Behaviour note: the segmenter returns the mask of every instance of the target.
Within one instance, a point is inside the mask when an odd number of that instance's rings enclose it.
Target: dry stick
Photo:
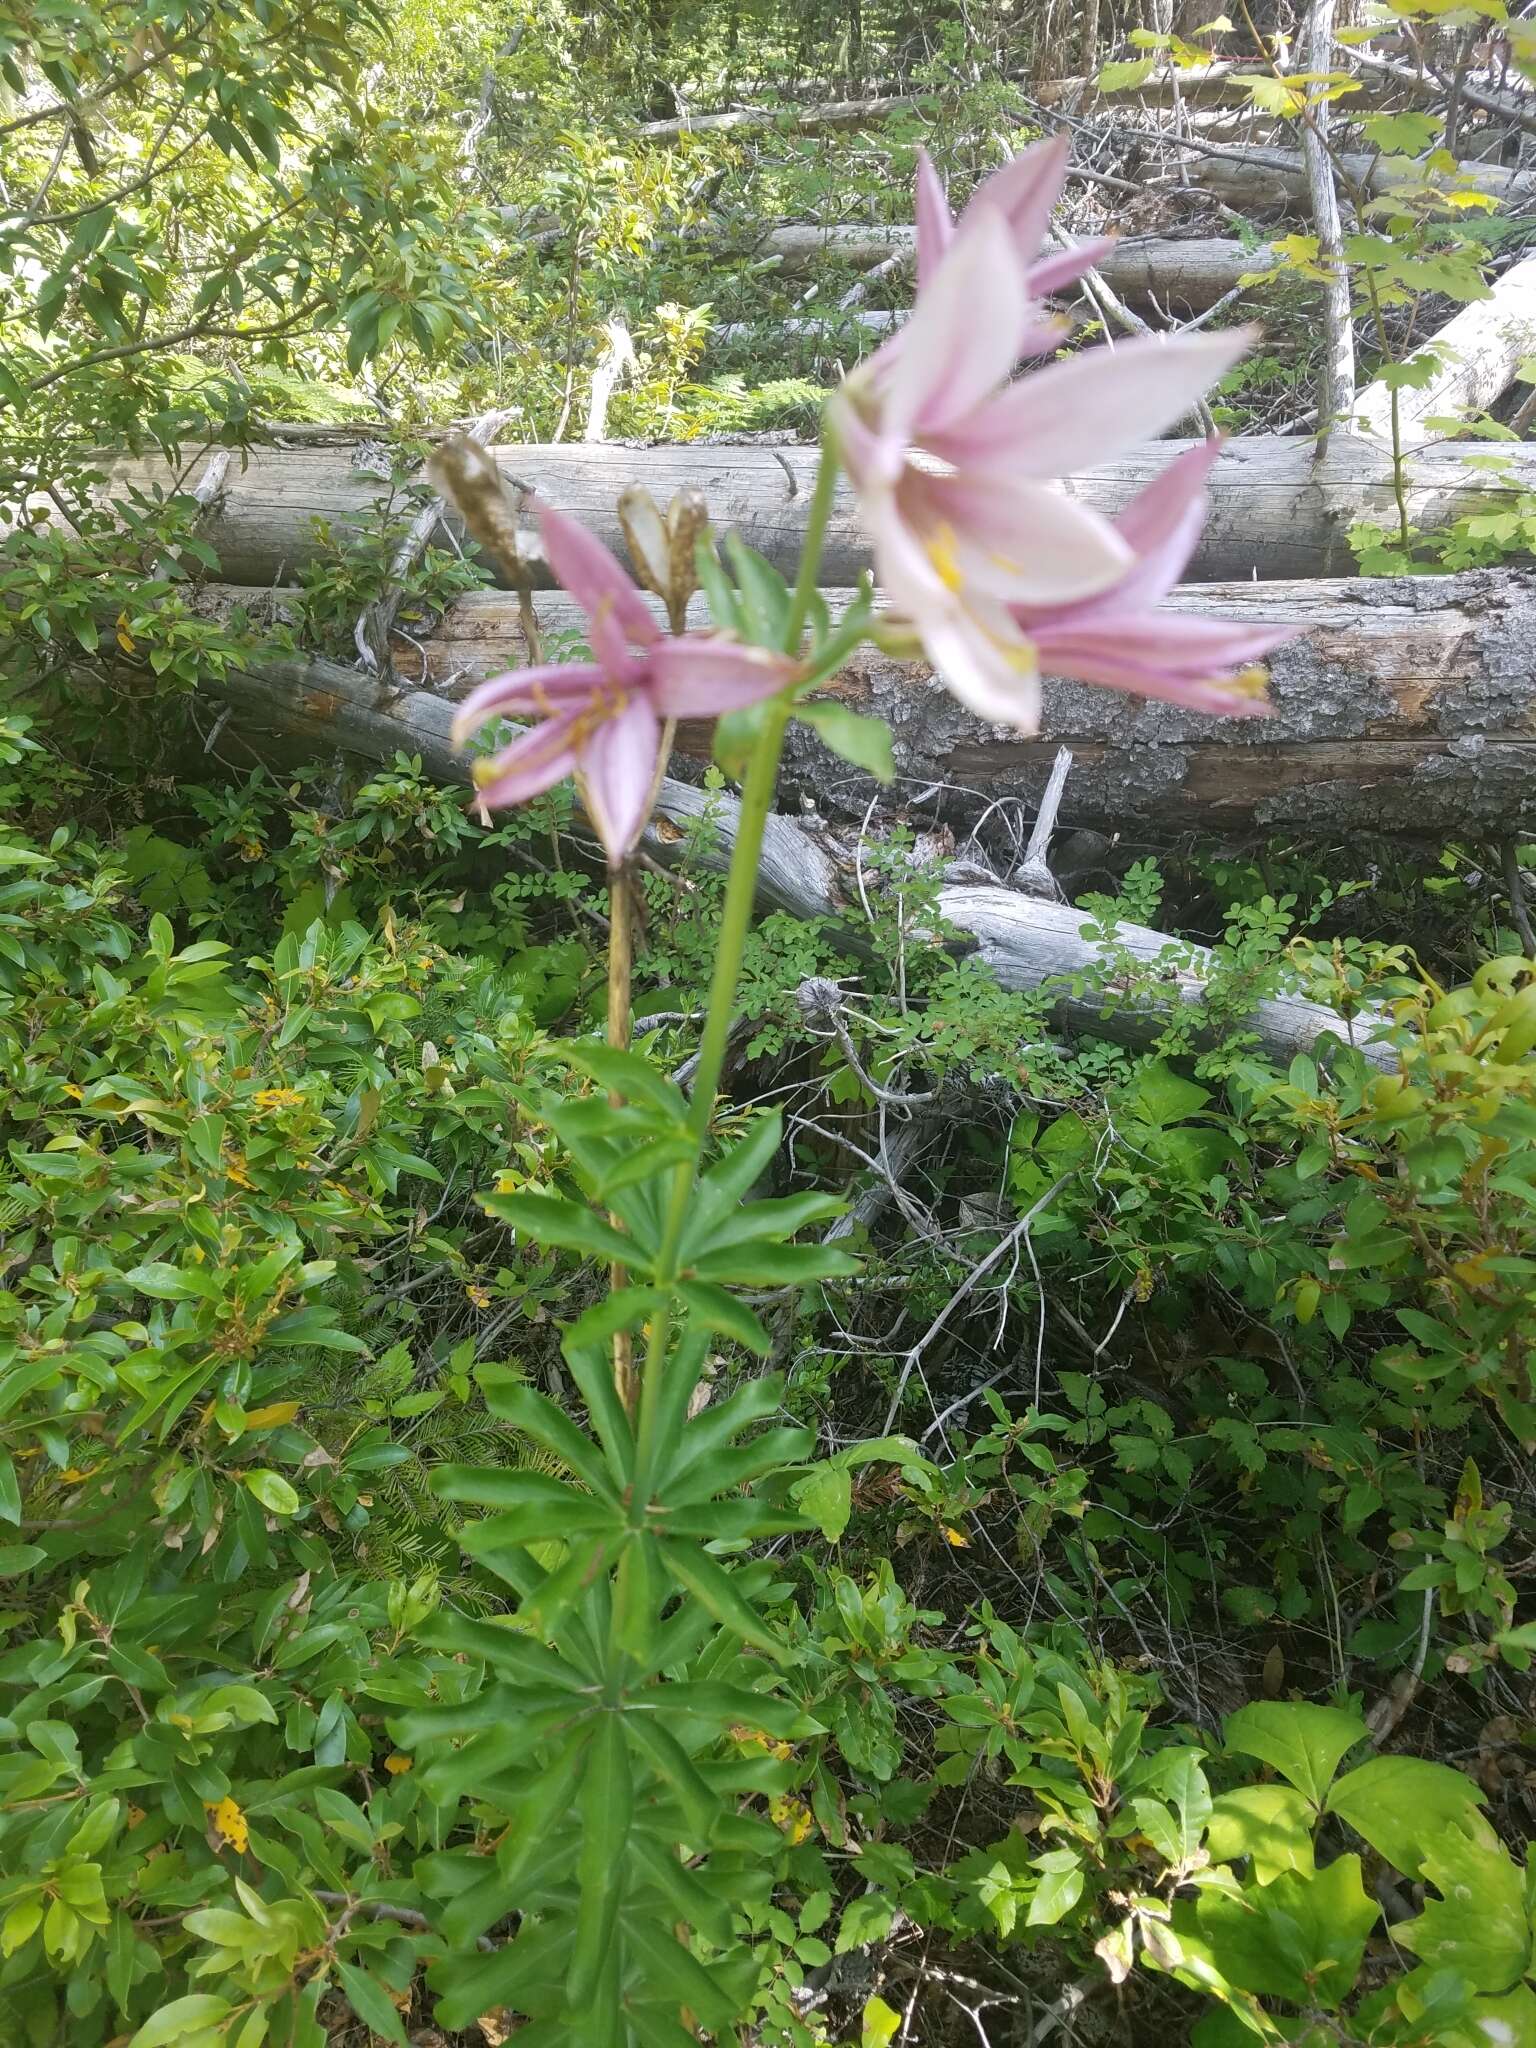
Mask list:
[[[607,439],[607,412],[613,393],[626,374],[632,377],[637,373],[638,363],[631,334],[622,317],[615,315],[604,324],[605,341],[593,371],[587,419],[581,436],[585,443],[598,443]]]
[[[1331,107],[1325,94],[1308,106],[1302,132],[1302,150],[1320,262],[1330,275],[1323,289],[1324,351],[1319,373],[1319,460],[1325,455],[1331,432],[1352,433],[1356,377],[1351,285],[1343,254],[1343,230],[1329,146]],[[1336,0],[1313,0],[1303,34],[1300,66],[1308,74],[1325,74],[1331,69]]]
[[[966,1300],[985,1275],[1026,1238],[1034,1222],[1075,1174],[1075,1170],[1060,1176],[1032,1205],[1005,1236],[968,1274],[916,1344],[907,1353],[880,1434],[889,1434],[894,1424],[907,1384],[925,1349],[942,1330],[953,1312]]]
[[[1049,866],[1047,852],[1073,759],[1071,749],[1063,745],[1056,755],[1022,861],[1009,877],[1010,884],[1032,895],[1045,896],[1057,901],[1063,900],[1062,892]]]

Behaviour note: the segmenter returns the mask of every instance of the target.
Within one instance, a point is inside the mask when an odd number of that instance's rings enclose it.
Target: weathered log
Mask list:
[[[1307,195],[1306,171],[1300,154],[1278,148],[1212,148],[1191,159],[1190,175],[1196,183],[1238,210],[1271,213],[1304,203]],[[1431,173],[1428,181],[1441,188],[1459,187],[1485,193],[1507,208],[1529,201],[1536,193],[1536,174],[1478,161],[1462,161],[1454,177]],[[1338,159],[1348,188],[1373,197],[1426,182],[1422,166],[1399,159],[1346,151]]]
[[[1108,947],[1083,936],[1084,913],[1006,887],[956,878],[940,887],[939,908],[949,927],[969,937],[1005,988],[1026,993],[1051,982],[1061,989],[1053,1007],[1059,1028],[1086,1030],[1129,1044],[1147,1043],[1177,1014],[1202,1007],[1212,962],[1205,949],[1138,925],[1121,924]],[[381,698],[374,679],[334,663],[277,658],[209,686],[232,707],[242,729],[316,741],[376,760],[402,749],[419,754],[427,772],[444,781],[462,781],[464,765],[447,735],[452,706],[446,698],[422,690]],[[803,917],[843,919],[855,947],[860,944],[855,833],[839,837],[824,825],[775,813],[769,817],[759,869],[758,903]],[[717,871],[728,861],[740,813],[735,798],[664,779],[644,849],[659,862],[675,863],[686,824],[707,812],[714,824],[692,857]],[[1336,1012],[1298,995],[1281,995],[1257,1002],[1245,1021],[1269,1056],[1283,1064],[1330,1033],[1365,1044],[1379,1020],[1368,1016],[1348,1025]],[[1063,982],[1116,970],[1122,951],[1158,968],[1155,988],[1134,993],[1075,993]],[[1388,1047],[1368,1046],[1368,1055],[1384,1066],[1395,1064]]]
[[[1290,623],[1304,635],[1272,657],[1274,717],[1225,721],[1066,682],[1048,682],[1041,733],[1030,739],[972,718],[922,668],[865,648],[837,680],[838,693],[889,722],[902,791],[947,789],[938,810],[961,825],[999,797],[1036,805],[1059,745],[1070,744],[1075,763],[1061,811],[1063,822],[1118,828],[1135,821],[1164,832],[1192,825],[1495,835],[1536,817],[1536,573],[1479,571],[1451,578],[1186,586],[1169,600],[1172,609],[1256,624]],[[394,648],[399,697],[349,686],[344,706],[353,745],[379,759],[399,749],[424,752],[439,774],[452,765],[442,746],[454,703],[477,681],[527,661],[515,599],[489,590],[462,597],[431,631],[413,626]],[[809,727],[795,726],[786,757],[786,779],[829,817],[860,817],[876,785],[824,751]],[[329,685],[305,682],[299,670],[272,670],[278,681],[229,685],[244,702],[253,690],[284,729],[323,744],[336,739]],[[555,638],[583,631],[582,614],[561,594],[544,594],[536,603],[542,632]],[[214,610],[247,600],[258,618],[273,616],[271,595],[224,590],[204,596]],[[707,757],[708,732],[683,727],[679,753]]]
[[[1145,237],[1120,241],[1098,261],[1097,270],[1119,297],[1145,303],[1150,300],[1180,311],[1202,311],[1238,287],[1246,276],[1260,276],[1276,267],[1276,257],[1268,243],[1250,251],[1234,238],[1190,238]],[[777,257],[786,273],[803,274],[819,257],[828,257],[860,269],[870,268],[896,254],[910,257],[915,232],[908,226],[828,226],[789,224],[770,231],[757,246],[762,254]]]
[[[1454,95],[1459,102],[1492,116],[1498,124],[1514,127],[1527,134],[1536,134],[1536,112],[1529,90],[1520,91],[1521,81],[1516,78],[1506,80],[1507,91],[1494,91],[1463,75],[1452,82],[1386,57],[1357,48],[1350,53],[1352,63],[1402,89],[1412,97],[1433,102],[1446,102]]]
[[[689,135],[730,135],[783,128],[799,133],[820,133],[860,127],[881,119],[892,112],[919,111],[934,97],[896,94],[825,103],[802,108],[744,108],[644,122],[636,131],[642,139],[658,143],[675,143]]]
[[[1465,306],[1416,353],[1436,356],[1440,366],[1425,385],[1398,390],[1399,432],[1402,447],[1414,449],[1436,437],[1431,419],[1482,411],[1491,406],[1511,383],[1521,362],[1536,349],[1536,258],[1526,258],[1504,273],[1495,284],[1490,297]],[[1353,410],[1358,426],[1390,447],[1392,436],[1392,390],[1380,380],[1362,391]]]
[[[1320,470],[1309,441],[1256,437],[1231,442],[1211,477],[1212,513],[1190,573],[1197,580],[1287,579],[1346,574],[1353,568],[1347,530],[1360,518],[1390,524],[1395,516],[1388,455],[1361,436],[1338,446]],[[557,445],[499,447],[495,456],[510,479],[587,522],[611,547],[622,548],[615,507],[619,492],[630,482],[644,482],[662,502],[683,485],[703,490],[718,530],[730,529],[790,574],[798,561],[817,460],[816,448],[804,445],[690,444],[649,447]],[[322,517],[337,534],[364,529],[384,487],[371,470],[355,468],[347,448],[254,448],[228,479],[223,497],[200,528],[227,581],[264,587],[291,581],[322,550],[313,523]],[[1504,504],[1513,492],[1536,489],[1536,448],[1511,447],[1509,470],[1498,477],[1468,465],[1466,449],[1423,449],[1406,466],[1409,515],[1426,531],[1470,512]],[[1065,482],[1068,493],[1112,516],[1177,454],[1180,443],[1167,442]],[[853,584],[869,560],[852,493],[840,480],[822,560],[822,578],[830,587]],[[158,457],[112,463],[106,493],[120,497],[128,488],[173,488],[178,476]]]

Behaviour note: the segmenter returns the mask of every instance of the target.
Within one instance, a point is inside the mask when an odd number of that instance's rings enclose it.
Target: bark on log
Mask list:
[[[1403,448],[1418,448],[1436,436],[1428,421],[1439,416],[1482,411],[1492,405],[1510,384],[1522,360],[1536,350],[1536,258],[1526,258],[1499,277],[1489,298],[1466,305],[1416,353],[1436,355],[1441,366],[1422,388],[1403,387],[1398,393],[1399,433]],[[1360,430],[1371,433],[1390,448],[1392,437],[1392,390],[1380,380],[1363,390],[1354,408]]]
[[[1189,166],[1193,181],[1239,211],[1273,212],[1303,204],[1307,196],[1306,170],[1299,152],[1252,148],[1203,152]],[[1489,195],[1506,208],[1530,201],[1536,194],[1536,173],[1515,171],[1493,164],[1464,160],[1454,182]],[[1340,160],[1350,186],[1377,197],[1405,183],[1420,183],[1423,175],[1416,163],[1404,169],[1402,160],[1360,153],[1343,153]],[[1452,180],[1435,176],[1436,185],[1448,185]]]
[[[962,826],[1000,797],[1036,806],[1059,746],[1070,745],[1075,761],[1061,810],[1062,822],[1118,829],[1136,823],[1165,832],[1191,826],[1500,835],[1536,817],[1536,572],[1481,571],[1448,578],[1183,587],[1170,608],[1251,623],[1289,622],[1306,633],[1273,657],[1274,718],[1225,721],[1066,682],[1047,683],[1042,732],[1032,739],[975,720],[933,683],[927,669],[865,649],[837,681],[838,694],[889,721],[900,782],[887,801],[899,805],[920,790],[948,790],[923,808]],[[477,681],[527,661],[515,598],[483,591],[460,599],[430,635],[417,626],[393,651],[403,693],[391,697],[367,679],[349,681],[341,693],[315,669],[267,662],[256,680],[231,679],[228,693],[248,711],[260,708],[277,729],[384,758],[396,751],[421,752],[435,774],[457,773],[446,739],[453,704]],[[830,818],[859,819],[877,785],[825,752],[809,727],[795,725],[786,755],[785,782]],[[544,594],[535,605],[544,635],[581,632],[582,616],[562,594]],[[212,609],[246,600],[259,618],[265,593],[207,592]],[[683,727],[679,754],[707,758],[708,730]]]
[[[1205,949],[1138,925],[1120,925],[1112,950],[1082,936],[1084,913],[996,884],[955,879],[939,889],[939,908],[948,925],[971,939],[1004,988],[1022,992],[1114,966],[1122,948],[1140,962],[1159,964],[1156,990],[1131,996],[1062,991],[1053,1008],[1057,1024],[1130,1044],[1148,1043],[1175,1015],[1204,1003],[1211,962]],[[445,782],[463,782],[463,762],[448,740],[449,700],[423,691],[380,700],[377,684],[357,670],[326,662],[277,659],[213,685],[213,693],[230,703],[242,728],[296,735],[377,760],[404,748],[421,755],[425,770]],[[825,826],[774,813],[767,821],[757,892],[760,907],[846,921],[854,945],[859,944],[856,833],[839,837]],[[643,847],[657,861],[675,863],[686,824],[708,810],[716,826],[701,853],[706,865],[724,869],[740,815],[735,798],[667,778]],[[1283,995],[1258,1001],[1245,1021],[1267,1053],[1282,1065],[1330,1032],[1365,1045],[1379,1020],[1368,1016],[1350,1025],[1330,1009],[1299,996]],[[1386,1069],[1396,1065],[1388,1047],[1367,1045],[1368,1056]]]
[[[1244,277],[1273,270],[1276,261],[1270,244],[1248,251],[1236,238],[1146,238],[1118,242],[1097,264],[1097,270],[1118,296],[1143,303],[1150,301],[1181,311],[1203,311],[1238,286]],[[790,223],[769,232],[758,246],[762,254],[778,257],[785,273],[802,274],[819,258],[828,257],[860,269],[870,268],[896,254],[910,255],[914,237],[911,227],[816,226]]]
[[[1389,524],[1395,519],[1388,454],[1360,436],[1338,444],[1321,470],[1309,441],[1258,437],[1232,441],[1212,474],[1212,515],[1189,573],[1197,580],[1287,579],[1346,574],[1354,567],[1347,543],[1348,526],[1362,517]],[[498,447],[495,456],[510,479],[587,522],[612,548],[623,550],[614,506],[622,488],[643,481],[662,503],[685,484],[705,491],[717,529],[737,528],[745,541],[791,575],[799,557],[818,453],[805,445],[696,444],[649,447],[558,445]],[[225,580],[255,587],[287,583],[319,552],[313,521],[322,516],[338,533],[364,528],[383,488],[376,475],[356,469],[347,448],[254,448],[199,531],[216,553]],[[1499,478],[1467,465],[1468,449],[1424,449],[1406,465],[1410,517],[1425,530],[1506,501],[1512,491],[1536,489],[1536,448],[1510,447],[1510,470]],[[1066,480],[1068,493],[1112,516],[1177,454],[1180,443],[1164,442],[1112,465]],[[822,562],[822,577],[829,586],[851,585],[868,564],[868,552],[846,482],[840,481]],[[106,493],[175,488],[178,474],[157,457],[112,463]]]

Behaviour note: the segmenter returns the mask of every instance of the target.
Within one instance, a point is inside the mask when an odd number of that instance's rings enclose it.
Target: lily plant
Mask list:
[[[608,859],[613,950],[608,1043],[571,1048],[582,1087],[530,1106],[560,1140],[574,1191],[489,1194],[484,1205],[526,1239],[576,1252],[608,1272],[608,1291],[563,1334],[586,1425],[505,1371],[480,1375],[491,1409],[546,1450],[557,1470],[449,1467],[436,1482],[447,1497],[485,1510],[459,1540],[509,1592],[505,1619],[439,1613],[429,1633],[491,1681],[396,1723],[396,1739],[420,1757],[425,1795],[473,1792],[484,1823],[477,1843],[439,1855],[439,2021],[450,2030],[502,2008],[521,2017],[519,2048],[667,2048],[735,2037],[760,1973],[744,1909],[766,1905],[785,1840],[769,1814],[807,1779],[799,1745],[823,1734],[794,1699],[772,1570],[752,1546],[808,1527],[795,1502],[814,1439],[781,1423],[778,1381],[751,1377],[724,1400],[700,1391],[720,1344],[769,1355],[773,1339],[739,1289],[798,1289],[854,1270],[837,1243],[793,1241],[840,1206],[820,1194],[748,1200],[779,1152],[779,1117],[766,1112],[728,1144],[712,1128],[764,840],[788,721],[800,716],[864,766],[879,759],[872,724],[814,695],[863,641],[920,649],[945,687],[981,717],[1034,731],[1046,672],[1231,716],[1266,710],[1258,662],[1284,635],[1160,610],[1203,526],[1215,440],[1187,451],[1111,521],[1071,494],[1071,479],[1179,420],[1250,342],[1248,330],[1138,342],[1057,357],[1063,331],[1043,300],[1091,264],[1101,245],[1041,255],[1067,161],[1059,140],[1024,152],[980,188],[958,223],[926,158],[918,176],[917,304],[908,322],[830,399],[804,549],[793,586],[731,538],[722,563],[691,499],[661,510],[633,489],[619,507],[642,585],[663,604],[668,630],[610,551],[557,509],[537,511],[546,563],[585,613],[591,660],[519,669],[481,685],[458,713],[461,739],[508,717],[532,724],[474,765],[479,806],[516,805],[569,776]],[[727,762],[744,772],[710,995],[688,1094],[628,1049],[628,872],[659,792],[674,720],[720,718]],[[851,483],[874,556],[875,582],[835,621],[816,592],[823,543],[840,473]],[[699,585],[713,617],[708,630],[685,630]]]

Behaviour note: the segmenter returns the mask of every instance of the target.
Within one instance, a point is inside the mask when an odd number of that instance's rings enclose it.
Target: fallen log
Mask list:
[[[1477,571],[1450,578],[1185,586],[1170,599],[1171,610],[1302,628],[1303,636],[1272,657],[1273,718],[1226,721],[1067,682],[1047,682],[1042,729],[1033,739],[976,720],[933,682],[928,669],[865,648],[836,681],[837,694],[890,724],[900,785],[891,802],[922,788],[937,792],[928,808],[961,827],[998,798],[1036,806],[1059,746],[1070,745],[1075,762],[1061,810],[1062,822],[1120,829],[1134,822],[1165,832],[1192,826],[1499,835],[1536,816],[1536,572]],[[252,679],[230,679],[231,697],[277,731],[387,759],[394,751],[419,752],[438,775],[454,770],[445,739],[454,703],[477,682],[528,660],[514,597],[485,590],[462,597],[433,628],[410,624],[394,647],[397,687],[385,691],[369,678],[337,688],[317,666],[263,663]],[[809,727],[796,725],[786,756],[785,782],[829,818],[858,819],[877,786],[825,751]],[[560,593],[536,600],[540,629],[556,643],[583,630],[582,614]],[[282,621],[281,594],[219,589],[203,594],[213,611],[243,604],[257,620]],[[706,760],[708,732],[683,726],[679,754]],[[691,622],[706,622],[698,599]]]
[[[1389,456],[1362,436],[1340,442],[1320,468],[1310,441],[1256,437],[1232,441],[1212,475],[1212,514],[1190,572],[1194,580],[1289,579],[1346,574],[1354,567],[1346,535],[1357,519],[1391,524],[1395,516]],[[644,482],[661,502],[683,485],[703,490],[718,530],[735,528],[746,542],[791,575],[799,558],[818,454],[808,445],[690,444],[638,448],[612,443],[503,446],[494,452],[509,480],[587,522],[611,547],[620,548],[616,498],[630,482]],[[249,450],[200,528],[228,582],[262,587],[286,583],[323,550],[314,522],[323,518],[338,536],[366,529],[384,486],[346,447],[272,447]],[[1498,477],[1468,465],[1466,448],[1427,448],[1410,458],[1404,479],[1410,517],[1426,531],[1476,510],[1496,508],[1520,491],[1536,489],[1536,448],[1510,447],[1508,471]],[[1114,464],[1066,479],[1068,493],[1111,517],[1178,452],[1180,443],[1164,442]],[[852,492],[840,482],[821,564],[828,586],[852,585],[869,562]],[[158,457],[110,463],[105,494],[175,489],[182,475],[196,474],[199,457],[177,472]]]
[[[949,928],[970,939],[1004,988],[1027,993],[1048,984],[1059,990],[1052,1010],[1058,1028],[1084,1030],[1128,1044],[1146,1044],[1182,1012],[1202,1009],[1213,962],[1206,949],[1139,925],[1120,924],[1108,945],[1084,936],[1084,913],[993,883],[953,879],[939,889],[939,909]],[[447,735],[453,706],[446,698],[421,690],[382,696],[374,679],[335,663],[276,658],[208,686],[230,705],[243,731],[302,737],[378,761],[403,750],[418,754],[426,771],[446,783],[464,780],[464,764]],[[840,837],[823,823],[774,813],[767,822],[757,890],[760,907],[843,922],[854,947],[861,946],[856,831]],[[728,862],[740,814],[735,798],[666,778],[643,847],[654,860],[676,866],[686,840],[696,863],[719,872]],[[1347,1023],[1339,1014],[1302,996],[1282,994],[1257,1001],[1242,1023],[1281,1066],[1331,1033],[1365,1045],[1380,1020],[1369,1015]],[[1147,987],[1133,987],[1123,979],[1125,954],[1157,971]],[[1396,1065],[1389,1048],[1374,1044],[1367,1055],[1384,1068]],[[687,834],[685,827],[707,813],[714,829],[706,835]]]
[[[1398,390],[1399,436],[1403,448],[1418,448],[1437,436],[1431,420],[1483,411],[1495,403],[1514,378],[1521,363],[1536,347],[1536,258],[1526,258],[1496,280],[1489,298],[1468,304],[1418,350],[1415,357],[1434,356],[1440,364],[1426,385]],[[1356,400],[1353,414],[1359,428],[1391,446],[1393,392],[1380,380],[1367,387]]]
[[[1497,123],[1514,127],[1527,134],[1536,134],[1536,111],[1529,92],[1520,92],[1518,78],[1505,81],[1513,90],[1499,92],[1480,85],[1463,75],[1450,81],[1387,57],[1356,48],[1349,53],[1352,62],[1418,99],[1433,102],[1447,102],[1453,99],[1492,116]]]
[[[1240,286],[1244,278],[1273,271],[1277,260],[1269,243],[1248,251],[1236,238],[1145,238],[1122,240],[1100,258],[1095,268],[1119,297],[1186,311],[1203,311]],[[908,226],[867,227],[790,224],[771,230],[757,246],[762,254],[777,257],[785,273],[802,274],[819,258],[827,258],[866,270],[897,255],[910,259],[915,232]],[[1300,278],[1303,288],[1316,289]]]
[[[804,108],[745,108],[641,122],[635,132],[645,140],[662,144],[678,142],[688,135],[712,136],[776,130],[804,133],[830,132],[859,127],[881,119],[893,112],[920,112],[932,104],[937,95],[896,94],[825,103]]]
[[[1304,204],[1307,197],[1306,171],[1300,153],[1269,148],[1217,148],[1203,148],[1189,166],[1193,182],[1239,211],[1270,213]],[[1426,173],[1418,163],[1372,154],[1345,152],[1337,159],[1348,190],[1375,197],[1428,182],[1442,189],[1464,189],[1484,193],[1506,208],[1529,202],[1536,194],[1536,174],[1479,161],[1461,161],[1454,174]]]

